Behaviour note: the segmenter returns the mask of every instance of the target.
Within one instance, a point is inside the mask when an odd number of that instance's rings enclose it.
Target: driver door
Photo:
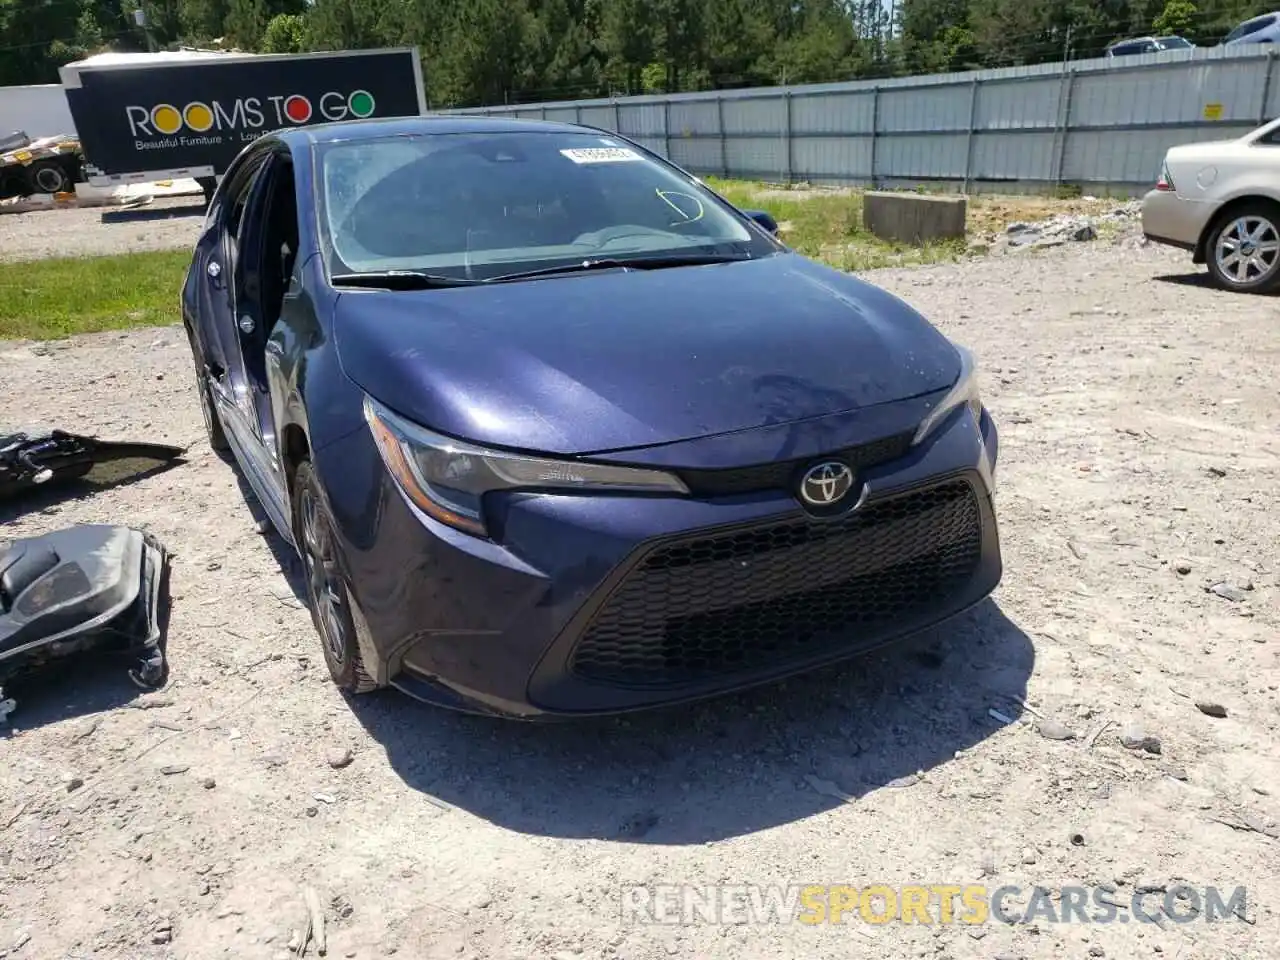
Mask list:
[[[218,341],[225,364],[214,384],[236,443],[256,458],[272,459],[263,441],[271,436],[269,425],[261,423],[261,408],[256,401],[261,387],[255,383],[244,349],[246,326],[252,331],[257,311],[250,306],[246,288],[246,268],[253,260],[253,244],[260,233],[255,226],[263,206],[263,195],[270,180],[271,154],[264,153],[246,163],[229,184],[222,210],[215,256],[211,257],[207,269],[212,289],[211,300],[217,322]]]

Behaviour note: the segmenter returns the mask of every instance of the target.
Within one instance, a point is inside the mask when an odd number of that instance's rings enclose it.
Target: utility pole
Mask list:
[[[1064,41],[1063,52],[1063,62],[1065,63],[1070,59],[1071,43],[1073,32],[1073,24],[1068,24]]]

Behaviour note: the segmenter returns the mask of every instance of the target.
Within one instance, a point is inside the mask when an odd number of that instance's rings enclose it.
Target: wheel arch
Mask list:
[[[310,460],[311,456],[310,442],[305,429],[297,421],[290,421],[283,426],[280,436],[280,447],[281,465],[285,479],[286,493],[291,509],[294,499],[294,486],[297,470],[301,463]]]
[[[1242,210],[1255,205],[1264,205],[1270,207],[1278,218],[1277,226],[1280,226],[1280,199],[1261,193],[1248,193],[1229,200],[1208,220],[1199,237],[1193,256],[1193,263],[1200,264],[1207,262],[1207,251],[1209,239],[1222,222],[1236,215]]]

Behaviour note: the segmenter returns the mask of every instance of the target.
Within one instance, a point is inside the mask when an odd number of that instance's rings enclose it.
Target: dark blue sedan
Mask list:
[[[1002,571],[992,496],[997,430],[979,398],[971,357],[890,293],[788,251],[767,214],[740,212],[684,172],[618,135],[573,125],[496,119],[414,118],[295,128],[258,139],[230,166],[215,195],[183,289],[183,308],[210,445],[233,456],[278,530],[301,553],[312,614],[333,679],[349,693],[391,685],[443,706],[526,718],[621,711],[722,693],[848,657],[955,615],[991,593]]]

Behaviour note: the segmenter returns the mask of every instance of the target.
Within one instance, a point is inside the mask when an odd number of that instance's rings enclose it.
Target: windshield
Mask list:
[[[1159,38],[1159,42],[1162,47],[1166,49],[1185,49],[1192,48],[1193,44],[1183,38],[1175,36],[1163,37]]]
[[[1112,56],[1120,56],[1153,52],[1157,49],[1156,45],[1150,41],[1130,41],[1115,45],[1110,51]]]
[[[324,144],[320,157],[321,220],[330,275],[419,270],[440,277],[479,280],[601,259],[764,256],[783,248],[760,231],[749,228],[711,193],[687,177],[604,133],[526,132],[509,133],[432,134]]]
[[[1233,41],[1261,30],[1271,25],[1275,19],[1274,15],[1265,15],[1241,24],[1231,31],[1226,37],[1223,42]]]

